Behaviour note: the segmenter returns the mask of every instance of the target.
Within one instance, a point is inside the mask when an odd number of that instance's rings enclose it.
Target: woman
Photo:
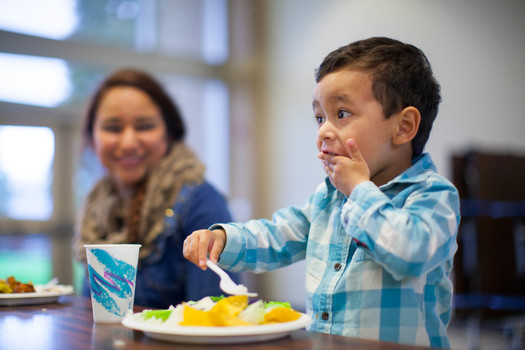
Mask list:
[[[196,229],[206,228],[217,222],[227,222],[231,219],[225,199],[205,180],[205,168],[184,142],[185,129],[178,109],[159,83],[146,73],[129,69],[125,69],[112,74],[101,85],[95,93],[87,111],[83,132],[85,139],[107,171],[107,175],[96,184],[87,198],[78,230],[75,234],[74,249],[78,260],[85,262],[85,244],[108,243],[141,243],[134,304],[147,307],[163,308],[190,300],[196,300],[209,295],[221,295],[218,277],[208,270],[204,272],[183,257],[182,246],[184,239]],[[84,295],[89,295],[89,283],[85,280]]]

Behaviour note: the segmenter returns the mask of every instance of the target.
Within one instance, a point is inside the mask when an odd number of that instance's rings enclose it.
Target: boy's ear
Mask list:
[[[421,119],[420,113],[418,109],[412,106],[410,106],[405,108],[394,117],[397,119],[397,129],[393,137],[393,141],[395,145],[400,145],[411,142],[416,135],[418,131]]]

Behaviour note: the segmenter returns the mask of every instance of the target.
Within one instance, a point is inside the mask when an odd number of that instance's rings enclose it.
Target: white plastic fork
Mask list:
[[[250,297],[256,297],[257,293],[249,293],[247,287],[241,284],[236,284],[230,277],[227,273],[214,263],[208,259],[207,259],[206,263],[209,268],[217,274],[220,278],[220,286],[221,290],[227,294],[232,295],[246,295]]]

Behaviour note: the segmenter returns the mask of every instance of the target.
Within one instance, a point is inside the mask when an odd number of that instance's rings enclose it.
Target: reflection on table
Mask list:
[[[139,331],[135,331],[118,324],[94,324],[92,315],[90,299],[73,296],[60,297],[59,303],[27,306],[0,306],[0,349],[16,350],[21,349],[27,350],[82,349],[174,349],[190,349],[194,350],[209,349],[211,345],[192,345],[164,342],[149,338]],[[280,339],[265,342],[241,344],[212,345],[214,349],[263,349],[267,350],[310,349],[337,350],[348,349],[385,349],[389,350],[402,349],[424,349],[419,347],[316,333],[300,330]],[[144,309],[140,307],[135,307],[135,313]]]

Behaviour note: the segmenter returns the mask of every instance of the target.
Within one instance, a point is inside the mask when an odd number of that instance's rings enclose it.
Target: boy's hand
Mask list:
[[[226,242],[226,234],[224,230],[220,229],[217,229],[212,231],[208,230],[201,230],[195,231],[185,239],[183,246],[183,256],[204,270],[207,268],[206,261],[209,253],[209,259],[214,262],[217,262]]]
[[[322,160],[324,169],[332,184],[342,193],[348,197],[353,190],[359,183],[370,180],[370,171],[367,164],[360,151],[354,139],[348,139],[345,143],[349,157],[343,156],[338,156],[322,153],[318,154],[318,158]]]

